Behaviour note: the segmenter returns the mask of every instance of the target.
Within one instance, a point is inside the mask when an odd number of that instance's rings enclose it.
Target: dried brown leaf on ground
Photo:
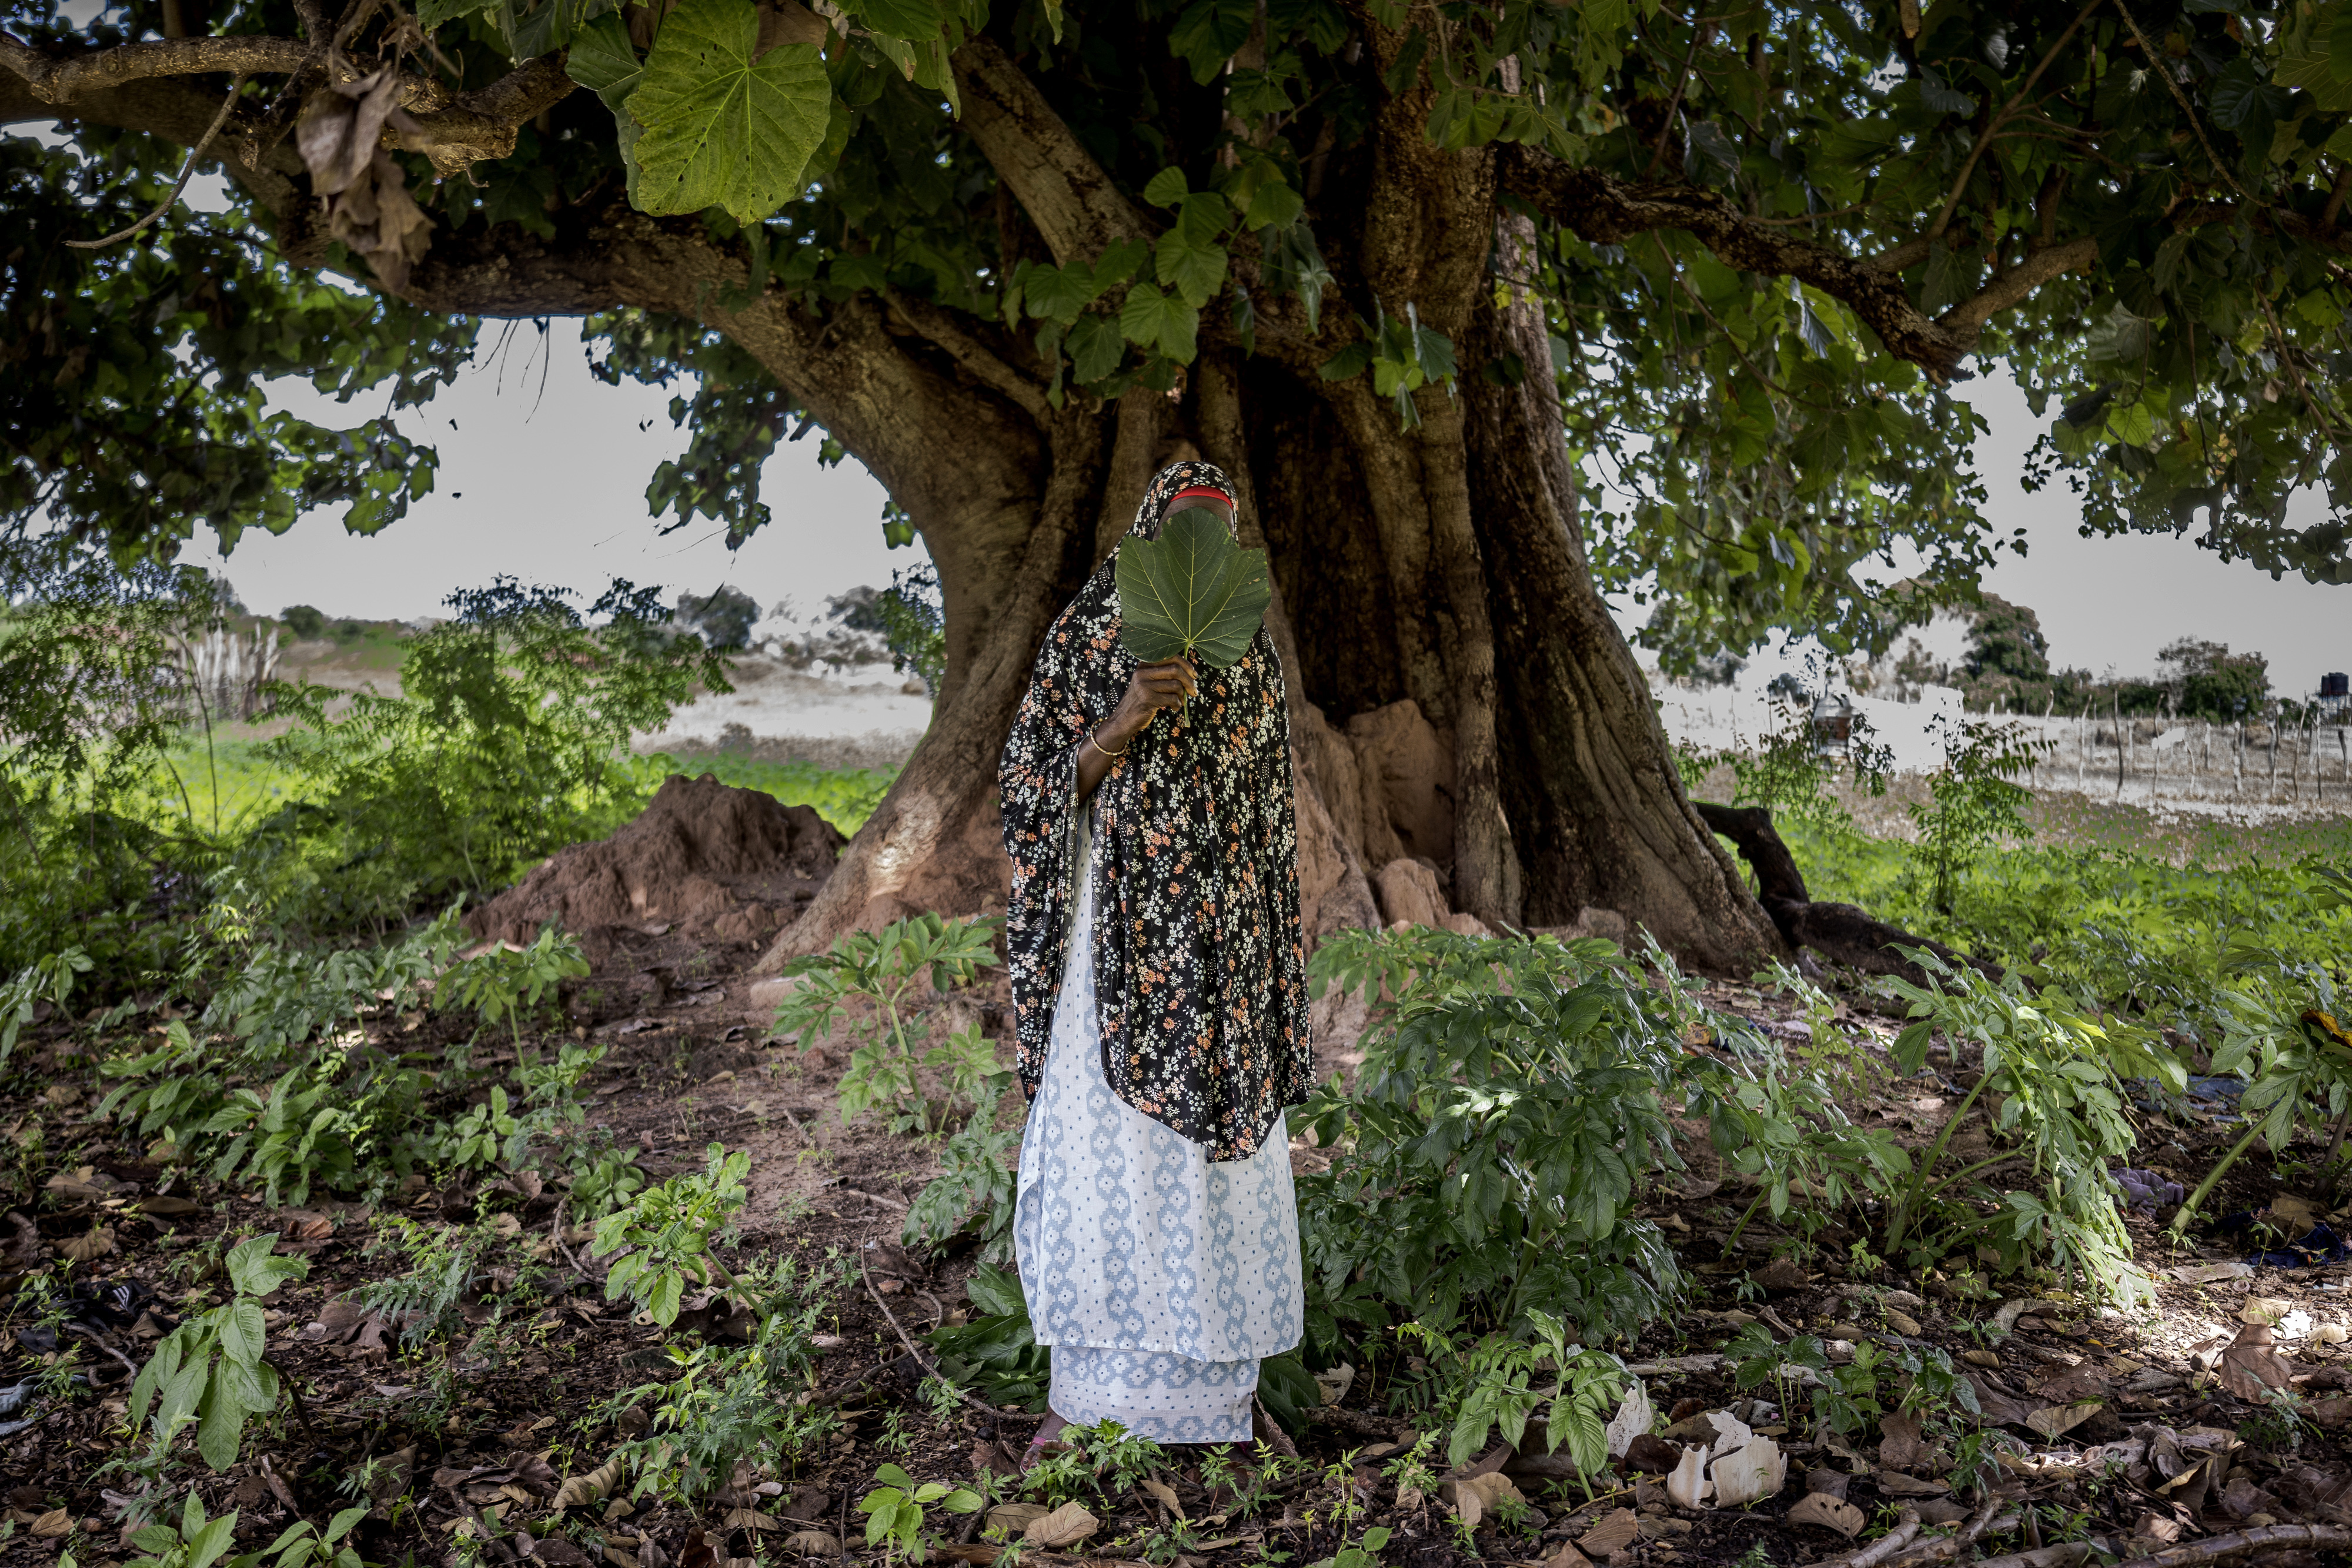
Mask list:
[[[2269,1390],[2287,1387],[2294,1369],[2274,1347],[2273,1329],[2263,1323],[2247,1323],[2240,1331],[2232,1343],[2221,1354],[2215,1368],[2223,1387],[2235,1397],[2258,1406],[2265,1403]]]
[[[1100,1528],[1098,1519],[1077,1502],[1070,1502],[1032,1521],[1024,1531],[1024,1538],[1030,1545],[1052,1551],[1072,1545],[1093,1535]]]
[[[1619,1508],[1605,1516],[1575,1542],[1589,1556],[1599,1558],[1610,1556],[1631,1546],[1639,1536],[1639,1518],[1632,1509]]]
[[[1879,1448],[1879,1464],[1885,1469],[1901,1472],[1935,1469],[1942,1455],[1936,1446],[1923,1435],[1921,1421],[1916,1415],[1900,1414],[1885,1416],[1881,1423],[1882,1439]]]
[[[1867,1517],[1859,1507],[1822,1492],[1807,1492],[1789,1512],[1786,1521],[1791,1526],[1812,1525],[1834,1531],[1852,1540],[1867,1523]]]
[[[117,1250],[116,1238],[110,1227],[96,1227],[91,1230],[58,1244],[58,1251],[64,1259],[76,1263],[85,1263]]]
[[[2034,1410],[2027,1418],[2026,1424],[2047,1439],[2053,1441],[2096,1414],[2104,1406],[2100,1401],[2093,1400],[2068,1405],[2053,1405]]]
[[[795,1532],[786,1538],[782,1544],[784,1551],[796,1555],[813,1557],[840,1557],[845,1553],[842,1541],[828,1531],[808,1530]]]
[[[990,1509],[986,1516],[986,1524],[990,1527],[1003,1530],[1007,1535],[1024,1534],[1031,1523],[1046,1516],[1053,1511],[1042,1504],[1022,1502],[1003,1503]]]
[[[1175,1490],[1164,1482],[1147,1478],[1139,1483],[1146,1491],[1178,1519],[1189,1518]]]
[[[2032,1385],[2032,1392],[2045,1402],[2061,1404],[2104,1398],[2109,1391],[2108,1380],[2095,1365],[2085,1364],[2061,1368]]]
[[[556,1490],[551,1506],[558,1510],[589,1506],[604,1500],[620,1483],[623,1478],[623,1463],[620,1456],[614,1455],[593,1471],[562,1479]]]

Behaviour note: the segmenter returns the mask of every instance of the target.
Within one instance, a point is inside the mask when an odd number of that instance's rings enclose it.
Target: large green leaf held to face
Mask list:
[[[1123,645],[1140,661],[1154,664],[1190,654],[1213,668],[1228,668],[1244,655],[1263,619],[1271,593],[1265,552],[1239,548],[1213,511],[1194,507],[1166,520],[1158,541],[1131,537],[1120,546],[1116,571]]]
[[[717,205],[742,224],[763,220],[797,193],[807,161],[824,137],[831,95],[820,51],[815,45],[784,45],[755,57],[760,17],[753,0],[686,0],[665,19],[625,108],[644,130],[635,150],[640,171],[636,205],[652,214],[689,214]]]

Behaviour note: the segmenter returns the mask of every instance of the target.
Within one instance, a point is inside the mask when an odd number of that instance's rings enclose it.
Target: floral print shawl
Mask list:
[[[1306,1099],[1313,1080],[1298,890],[1293,772],[1282,672],[1270,637],[1262,626],[1249,653],[1228,670],[1200,669],[1198,694],[1179,708],[1160,710],[1092,796],[1097,1019],[1106,1078],[1120,1099],[1226,1162],[1256,1153],[1281,1109]],[[1111,716],[1139,664],[1120,643],[1115,550],[1047,632],[1000,765],[1003,832],[1013,871],[1006,932],[1023,1087],[1034,1098],[1041,1079],[1076,903],[1073,881],[1078,757],[1093,728]],[[1190,461],[1165,468],[1150,486],[1129,537],[1157,538],[1169,499],[1192,485],[1232,488],[1216,466]]]

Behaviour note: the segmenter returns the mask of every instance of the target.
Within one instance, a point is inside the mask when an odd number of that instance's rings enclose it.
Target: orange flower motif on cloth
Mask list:
[[[1249,653],[1227,670],[1201,669],[1198,696],[1165,711],[1100,782],[1094,799],[1095,980],[1106,1078],[1119,1099],[1225,1161],[1247,1158],[1262,1145],[1279,1111],[1305,1100],[1313,1083],[1298,894],[1294,783],[1282,670],[1270,636],[1262,626]],[[1119,643],[1115,551],[1066,610],[1045,643],[1000,765],[1004,841],[1014,870],[1005,928],[1024,1088],[1034,1097],[1042,1076],[1076,904],[1073,857],[1078,755],[1089,734],[1117,708],[1139,664]],[[1222,470],[1197,461],[1162,470],[1148,491],[1129,536],[1156,539],[1169,501],[1184,489],[1205,486],[1232,494]],[[1146,996],[1163,1010],[1160,1030],[1127,1035],[1120,1025]]]

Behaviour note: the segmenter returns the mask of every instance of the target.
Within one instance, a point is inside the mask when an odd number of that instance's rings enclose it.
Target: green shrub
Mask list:
[[[728,1480],[740,1461],[749,1458],[782,1465],[814,1448],[839,1425],[834,1411],[799,1404],[794,1396],[810,1387],[815,1354],[812,1343],[843,1276],[837,1267],[799,1267],[785,1258],[761,1273],[747,1270],[738,1285],[760,1315],[760,1328],[751,1343],[740,1348],[668,1346],[671,1377],[620,1393],[608,1403],[606,1419],[635,1405],[647,1407],[653,1417],[647,1432],[623,1448],[620,1458],[638,1472],[632,1498],[656,1493],[694,1502]]]
[[[425,1070],[404,1054],[370,1038],[363,1019],[418,1005],[420,983],[445,961],[457,934],[453,915],[443,915],[386,948],[307,954],[264,943],[237,974],[217,990],[194,1028],[177,1019],[164,1025],[160,1040],[134,1046],[101,1062],[100,1075],[120,1080],[94,1113],[134,1127],[139,1137],[166,1142],[191,1163],[208,1163],[214,1180],[260,1182],[271,1202],[304,1202],[314,1186],[338,1191],[388,1188],[434,1155],[441,1136],[423,1117],[428,1083]]]
[[[1015,1076],[1010,1071],[990,1074],[977,1091],[971,1111],[961,1127],[943,1141],[940,1150],[941,1175],[927,1184],[909,1209],[901,1238],[904,1246],[939,1248],[966,1230],[975,1235],[983,1264],[1003,1263],[1013,1257],[1012,1231],[1017,1172],[1014,1159],[1022,1134],[1021,1125],[999,1126],[1003,1097],[1013,1088]]]
[[[773,1019],[777,1031],[797,1035],[803,1051],[812,1049],[840,1027],[856,1042],[838,1086],[840,1114],[845,1123],[869,1108],[887,1112],[892,1132],[940,1127],[959,1098],[970,1103],[999,1071],[992,1045],[972,1026],[918,1056],[915,1046],[926,1030],[933,998],[971,983],[979,968],[993,964],[996,922],[989,917],[947,918],[929,912],[892,923],[880,932],[853,931],[841,935],[827,951],[794,959],[782,973],[799,983],[787,993]],[[950,1104],[926,1103],[918,1074],[921,1069],[947,1074]]]
[[[536,1012],[556,994],[563,980],[586,977],[592,969],[576,939],[551,921],[527,947],[517,949],[501,943],[449,967],[437,979],[434,998],[436,1007],[457,1006],[476,1010],[486,1023],[504,1022],[511,1032],[519,1063],[528,1066],[533,1058],[521,1032],[525,1015]]]
[[[507,883],[556,847],[601,836],[638,810],[658,779],[654,766],[629,754],[632,734],[660,727],[694,690],[730,691],[722,661],[696,638],[670,636],[657,592],[616,580],[583,618],[565,590],[521,587],[506,579],[450,596],[457,617],[410,640],[398,697],[306,685],[276,688],[277,707],[296,727],[261,749],[289,778],[294,801],[257,822],[237,852],[237,865],[268,894],[263,907],[278,925],[317,932],[403,917],[422,901]]]
[[[2022,811],[2032,796],[2013,778],[2030,769],[2036,756],[2051,743],[2029,740],[2021,726],[1937,715],[1930,724],[1942,744],[1944,759],[1929,778],[1931,801],[1906,808],[1917,834],[1914,853],[1931,883],[1936,906],[1948,913],[1958,883],[1973,871],[1986,850],[2000,843],[2032,837]]]
[[[592,1249],[595,1257],[621,1252],[605,1277],[606,1300],[629,1296],[662,1327],[676,1322],[688,1280],[708,1286],[715,1274],[732,1284],[733,1278],[710,1252],[713,1242],[730,1231],[732,1217],[747,1198],[748,1153],[730,1154],[716,1143],[709,1145],[704,1172],[678,1175],[641,1192],[628,1206],[608,1214],[597,1226]]]
[[[1956,1064],[1969,1047],[1976,1049],[1979,1076],[1890,1199],[1885,1250],[1892,1258],[1908,1243],[1910,1262],[1919,1267],[1968,1247],[1991,1246],[2011,1268],[2044,1260],[2082,1287],[2119,1301],[2153,1298],[2152,1285],[2132,1263],[2132,1244],[2116,1207],[2110,1165],[2127,1161],[2138,1137],[2126,1106],[2126,1081],[2146,1078],[2179,1092],[2186,1086],[2185,1069],[2154,1035],[2117,1019],[2093,1018],[2059,991],[2036,991],[2015,971],[1996,982],[1913,948],[1928,983],[1889,982],[1913,1019],[1892,1048],[1897,1069],[1907,1075],[1921,1070],[1934,1035],[1950,1042]],[[1952,1139],[1982,1100],[1993,1146],[1965,1160],[1952,1153]],[[2028,1180],[2008,1176],[1999,1186],[1989,1178],[2021,1165]]]
[[[259,1300],[288,1280],[305,1277],[309,1266],[303,1260],[271,1256],[276,1239],[265,1236],[246,1239],[227,1254],[225,1268],[234,1293],[227,1303],[189,1317],[163,1340],[131,1385],[128,1417],[134,1427],[147,1422],[152,1406],[152,1443],[157,1450],[166,1450],[183,1427],[194,1422],[199,1453],[215,1472],[227,1470],[236,1463],[247,1418],[275,1409],[279,1388],[278,1372],[265,1360],[267,1332]]]
[[[1328,1171],[1299,1182],[1310,1341],[1328,1352],[1349,1322],[1375,1330],[1408,1319],[1444,1333],[1461,1322],[1524,1338],[1536,1306],[1578,1323],[1589,1343],[1629,1336],[1664,1313],[1683,1288],[1677,1263],[1656,1228],[1632,1216],[1636,1187],[1654,1173],[1682,1168],[1667,1126],[1666,1097],[1707,1120],[1715,1149],[1759,1186],[1757,1204],[1780,1215],[1801,1187],[1833,1207],[1881,1188],[1903,1163],[1888,1134],[1853,1130],[1830,1092],[1743,1026],[1706,1012],[1664,953],[1651,949],[1659,988],[1605,941],[1471,937],[1417,927],[1403,933],[1344,932],[1326,941],[1310,966],[1311,982],[1393,998],[1378,1013],[1352,1096],[1328,1085],[1298,1115],[1321,1145],[1341,1151]],[[1684,1050],[1703,1030],[1737,1046],[1731,1064]]]

